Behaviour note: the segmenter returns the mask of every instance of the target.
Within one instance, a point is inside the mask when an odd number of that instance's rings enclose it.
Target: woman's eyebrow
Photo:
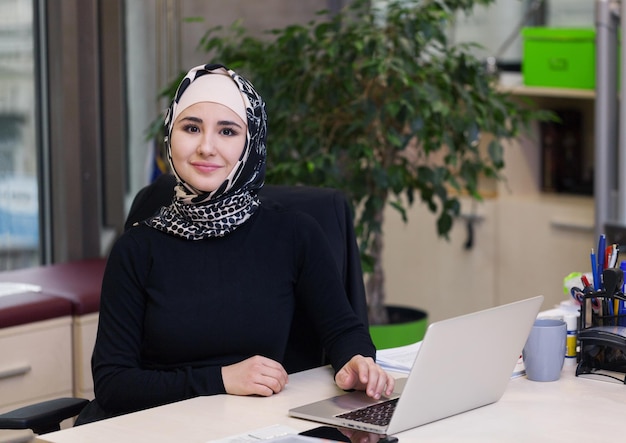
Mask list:
[[[235,121],[227,120],[221,120],[216,123],[220,126],[235,126],[239,128],[243,129],[242,125]],[[186,116],[180,119],[180,121],[191,121],[195,123],[199,123],[199,124],[203,123],[203,119],[193,116]]]
[[[202,119],[197,117],[191,116],[187,116],[185,117],[184,117],[180,120],[183,121],[188,120],[197,123],[202,123],[203,121]]]
[[[236,126],[240,128],[243,128],[242,125],[241,125],[235,121],[223,120],[219,121],[218,120],[218,125],[223,126]]]

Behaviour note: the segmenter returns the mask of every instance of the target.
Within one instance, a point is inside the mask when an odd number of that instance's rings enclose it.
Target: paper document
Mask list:
[[[378,364],[386,370],[408,374],[413,366],[414,361],[422,342],[420,341],[412,344],[388,349],[378,350],[376,354],[376,360]]]

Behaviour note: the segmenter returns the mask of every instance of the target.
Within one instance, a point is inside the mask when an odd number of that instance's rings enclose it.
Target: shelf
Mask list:
[[[514,95],[532,97],[562,98],[583,99],[587,99],[591,100],[595,99],[595,90],[564,88],[549,87],[527,86],[523,84],[523,78],[521,74],[517,73],[502,73],[500,76],[500,82],[499,89],[504,92],[508,92]]]
[[[503,86],[502,91],[509,91],[511,94],[523,96],[542,97],[572,98],[577,99],[588,99],[592,100],[595,99],[595,90],[561,88],[547,87],[539,87],[519,85],[520,86]]]

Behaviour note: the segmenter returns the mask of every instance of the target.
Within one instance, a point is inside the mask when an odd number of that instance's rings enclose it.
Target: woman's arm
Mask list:
[[[364,390],[370,397],[379,398],[382,394],[391,395],[394,387],[394,379],[375,363],[376,352],[367,328],[362,323],[352,309],[331,256],[330,247],[321,229],[314,223],[303,221],[304,227],[300,227],[297,231],[301,238],[300,269],[296,293],[305,298],[307,307],[313,318],[336,373],[335,382],[343,389],[355,389]]]
[[[103,279],[98,333],[92,360],[92,366],[96,397],[101,407],[110,412],[126,412],[141,409],[196,396],[225,393],[220,367],[199,367],[185,366],[160,369],[149,368],[142,359],[142,342],[147,300],[145,287],[151,266],[152,256],[159,252],[150,250],[150,241],[133,231],[120,238],[111,251]]]
[[[375,358],[375,349],[368,331],[353,310],[344,289],[339,272],[332,257],[328,241],[318,224],[308,216],[301,214],[294,228],[294,242],[297,246],[296,258],[298,273],[295,286],[296,296],[302,300],[318,334],[332,364],[337,372],[355,355]]]

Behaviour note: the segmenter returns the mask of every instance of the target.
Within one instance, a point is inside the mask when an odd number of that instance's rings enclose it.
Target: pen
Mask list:
[[[623,300],[619,300],[619,305],[617,315],[618,313],[618,324],[621,326],[626,326],[626,301]],[[626,272],[626,261],[620,261],[620,268],[624,274]],[[623,297],[626,289],[626,282],[623,281],[621,291]]]
[[[617,258],[619,255],[619,246],[614,243],[612,245],[607,248],[607,253],[608,261],[607,259],[608,266],[609,268],[613,268],[617,266]]]
[[[591,266],[591,270],[593,278],[593,288],[596,292],[599,288],[598,266],[597,263],[596,256],[593,248],[592,247],[590,256]]]
[[[605,267],[605,260],[606,240],[606,236],[601,233],[598,244],[597,257],[598,277],[601,277]],[[602,282],[599,282],[598,289],[602,289]]]
[[[613,298],[613,310],[612,314],[614,315],[614,325],[618,327],[619,323],[620,305],[622,305],[621,300],[616,297],[623,295],[623,284],[624,280],[623,269],[619,268],[614,268],[617,276],[617,284],[612,294]]]
[[[592,286],[587,276],[588,275],[583,274],[581,277],[581,281],[583,284],[583,288],[585,288],[592,287]],[[626,267],[626,263],[625,261],[625,265]]]
[[[602,298],[604,302],[603,314],[613,317],[615,313],[614,310],[615,293],[622,291],[623,276],[619,276],[624,272],[622,270],[614,268],[604,269],[602,277],[602,281],[604,289],[604,294]]]

